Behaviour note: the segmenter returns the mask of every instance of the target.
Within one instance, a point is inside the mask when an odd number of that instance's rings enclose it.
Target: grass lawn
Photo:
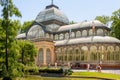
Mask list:
[[[23,78],[17,78],[17,79],[13,79],[13,80],[101,80],[101,79],[95,79],[95,78],[87,78],[87,77],[98,77],[98,78],[107,78],[108,79],[120,80],[120,75],[116,75],[116,74],[108,74],[108,73],[98,73],[98,72],[74,72],[74,73],[72,73],[72,75],[70,75],[70,77],[41,77],[41,76],[34,76],[34,75],[30,75],[31,76],[23,77]],[[86,78],[82,78],[82,77],[86,77]],[[2,80],[1,78],[0,80]],[[71,78],[72,77],[72,78]]]
[[[62,77],[46,77],[34,76],[28,76],[30,77],[18,78],[12,80],[97,80],[99,79],[95,79],[83,78],[74,78]],[[0,80],[2,80],[1,78]]]
[[[71,76],[75,76],[88,77],[93,77],[106,78],[111,79],[120,80],[120,75],[107,73],[103,73],[93,72],[74,72],[74,74],[73,72]]]

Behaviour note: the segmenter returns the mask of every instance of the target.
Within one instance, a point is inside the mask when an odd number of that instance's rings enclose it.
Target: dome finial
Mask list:
[[[51,0],[51,5],[53,5],[53,0]]]
[[[53,7],[57,8],[58,10],[59,8],[59,7],[55,5],[54,4],[54,0],[51,0],[51,4],[47,6],[46,5],[46,9]]]

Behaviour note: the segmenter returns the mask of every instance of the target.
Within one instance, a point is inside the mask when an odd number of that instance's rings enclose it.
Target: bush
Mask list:
[[[36,67],[28,67],[28,66],[24,68],[24,73],[27,74],[37,74],[38,72],[38,68]]]
[[[70,75],[74,72],[70,69],[65,69],[64,71],[64,75]]]
[[[12,80],[12,78],[8,77],[4,77],[3,80]]]
[[[0,68],[0,79],[2,76],[2,70]]]
[[[43,69],[39,69],[39,73],[55,73],[59,74],[63,73],[63,69],[61,68],[53,69],[55,68],[47,68]]]

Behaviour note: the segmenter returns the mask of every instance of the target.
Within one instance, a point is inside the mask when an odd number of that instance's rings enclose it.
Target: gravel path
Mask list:
[[[120,74],[120,69],[118,70],[101,70],[101,72],[106,73],[119,74]],[[78,70],[72,69],[73,72],[87,72],[87,70]],[[89,70],[89,72],[98,72],[95,70]]]

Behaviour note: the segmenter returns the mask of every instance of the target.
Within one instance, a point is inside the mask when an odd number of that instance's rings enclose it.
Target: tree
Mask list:
[[[21,33],[25,33],[30,27],[33,23],[33,19],[32,21],[28,21],[24,22],[24,23],[21,28]]]
[[[1,40],[3,43],[1,45],[2,49],[1,50],[2,53],[6,53],[2,55],[6,55],[2,57],[4,58],[5,56],[5,62],[6,68],[5,68],[7,71],[8,75],[4,74],[4,76],[10,76],[14,75],[12,76],[20,75],[17,73],[21,72],[17,70],[21,70],[17,68],[19,68],[19,65],[16,60],[17,57],[12,57],[15,55],[19,53],[17,49],[17,46],[13,46],[17,43],[16,42],[15,38],[17,34],[16,34],[18,30],[18,26],[14,23],[15,22],[9,19],[14,15],[18,17],[21,17],[21,14],[18,9],[13,3],[12,0],[0,0],[0,4],[2,8],[2,15],[1,13],[2,17],[1,29],[1,33],[2,32],[4,33],[0,34],[2,36]],[[10,63],[7,62],[9,61]],[[17,74],[14,74],[15,73]]]
[[[77,22],[72,21],[68,22],[71,24],[75,24]]]
[[[101,22],[105,24],[108,24],[110,21],[110,17],[108,16],[103,15],[101,16],[96,16],[95,20],[99,20]]]
[[[111,16],[112,23],[111,27],[112,31],[111,35],[119,39],[120,39],[120,9],[118,9],[118,10],[113,12],[112,14],[112,18]]]
[[[20,63],[18,63],[18,59],[20,54],[19,51],[19,47],[16,42],[16,38],[15,38],[20,27],[20,22],[16,20],[12,21],[10,21],[10,26],[9,24],[8,31],[9,35],[7,39],[9,39],[7,41],[9,42],[7,44],[8,54],[9,52],[8,57],[8,62],[9,60],[8,67],[9,67],[7,71],[6,72],[6,67],[4,63],[5,63],[5,57],[6,59],[5,50],[5,46],[6,42],[5,41],[6,37],[5,33],[5,29],[2,29],[5,27],[0,26],[0,30],[1,28],[0,33],[0,37],[1,35],[0,42],[1,40],[0,45],[0,61],[1,65],[0,63],[0,69],[2,69],[2,75],[3,77],[10,76],[15,76],[13,77],[18,76],[22,76],[23,74],[22,69],[23,65]],[[0,23],[1,26],[3,24],[1,23]],[[1,21],[2,23],[2,20]]]
[[[3,28],[2,26],[1,28],[2,22],[1,18],[0,20],[0,71],[2,68],[2,73],[3,75],[1,76],[15,76],[13,77],[19,76],[23,76],[23,73],[24,65],[27,66],[25,65],[29,66],[33,66],[35,61],[34,62],[34,57],[35,57],[37,52],[36,51],[35,47],[34,46],[31,42],[23,40],[16,40],[17,33],[19,29],[21,26],[20,22],[15,20],[16,21],[10,21],[11,23],[10,27],[9,25],[9,29],[8,33],[9,31],[8,41],[11,42],[7,44],[9,44],[8,49],[9,47],[9,53],[8,58],[9,62],[8,67],[9,65],[8,72],[6,70],[6,68],[4,64],[5,60],[5,36],[6,38],[5,34],[5,30]],[[9,74],[6,74],[7,72]]]
[[[32,42],[27,41],[23,40],[16,40],[15,38],[17,35],[17,33],[19,29],[21,26],[20,22],[15,20],[16,21],[11,21],[11,26],[10,24],[9,29],[10,33],[9,31],[8,41],[12,43],[7,43],[9,44],[8,49],[9,47],[9,53],[8,57],[9,63],[8,67],[9,65],[8,72],[10,73],[6,75],[12,76],[22,76],[23,74],[22,70],[23,70],[24,65],[31,66],[35,65],[34,61],[35,63],[34,56],[35,58],[37,51],[36,53],[36,49]],[[0,36],[1,37],[0,40],[1,41],[0,44],[0,64],[1,62],[0,67],[0,69],[3,69],[3,76],[5,76],[6,74],[6,70],[5,70],[6,68],[4,64],[1,64],[5,62],[5,53],[4,55],[5,51],[5,45],[4,47],[5,41],[5,30],[1,29],[4,28],[0,26]],[[2,20],[0,18],[0,23],[1,23],[0,25],[2,24]]]
[[[1,66],[4,61],[5,61],[4,58],[5,54],[4,53],[5,46],[3,46],[4,44],[5,43],[3,38],[5,37],[5,32],[3,31],[2,24],[2,19],[0,19],[0,71],[2,68],[2,66]]]
[[[21,55],[20,59],[21,63],[24,63],[22,64],[30,66],[34,65],[35,60],[34,59],[37,53],[37,51],[34,45],[32,45],[34,44],[28,41],[22,40],[18,40],[17,43],[19,44],[20,50],[20,55]]]

